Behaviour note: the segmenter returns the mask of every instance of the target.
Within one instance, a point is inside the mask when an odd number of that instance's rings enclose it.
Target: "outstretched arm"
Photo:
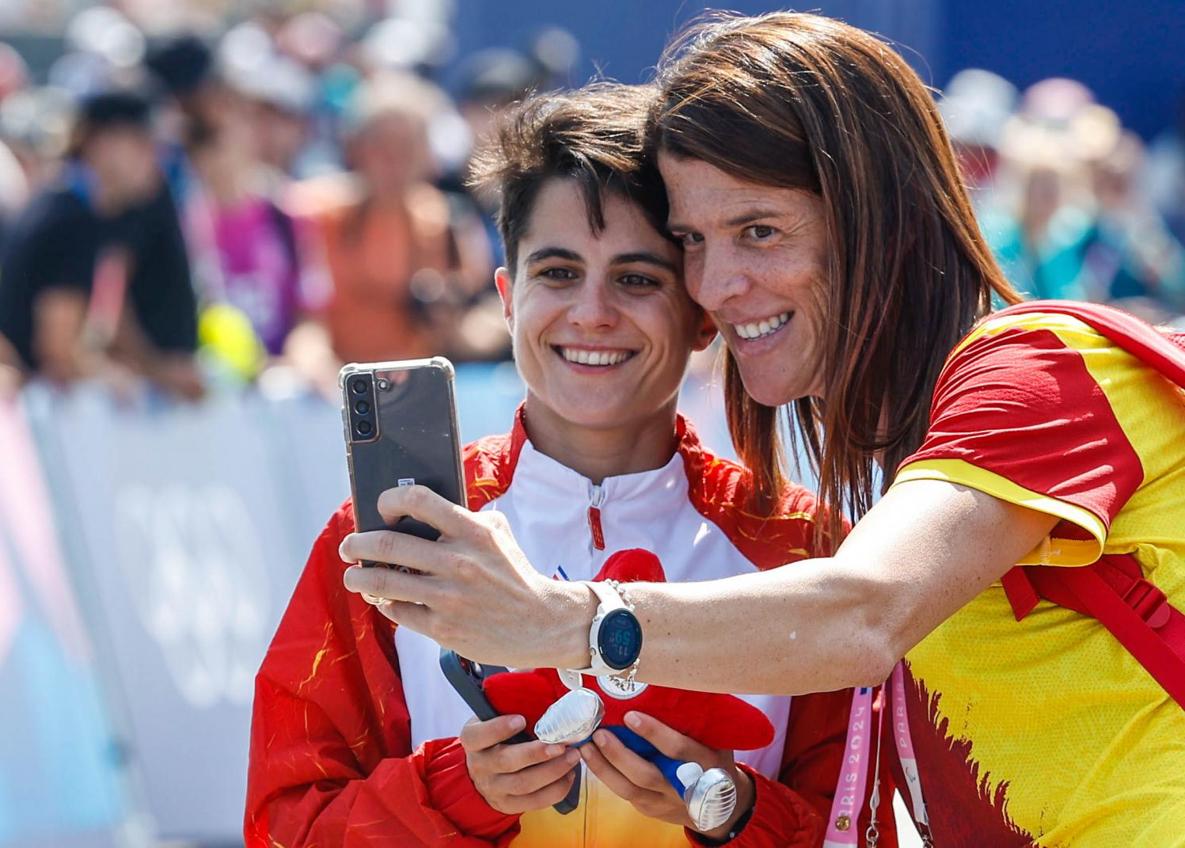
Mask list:
[[[903,654],[1040,544],[1058,520],[1054,516],[1017,506],[969,488],[935,479],[899,483],[859,522],[834,557],[802,561],[793,567],[699,583],[630,585],[628,591],[643,627],[644,641],[638,678],[661,685],[724,692],[801,693],[880,683]],[[348,569],[345,578],[347,588],[393,599],[379,608],[383,614],[475,659],[517,666],[582,667],[588,662],[588,629],[597,603],[585,587],[545,579],[527,562],[498,513],[471,514],[416,486],[384,492],[379,507],[389,521],[408,514],[439,527],[442,538],[434,543],[387,531],[350,535],[340,549],[346,561],[373,560],[410,566],[422,575],[387,569]]]

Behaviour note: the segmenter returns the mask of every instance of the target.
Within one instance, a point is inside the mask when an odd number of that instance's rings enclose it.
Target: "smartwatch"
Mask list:
[[[573,671],[579,674],[587,674],[599,677],[612,676],[626,676],[632,678],[638,664],[642,643],[642,628],[630,605],[623,598],[616,581],[596,581],[584,583],[598,596],[599,604],[589,632],[590,667]]]

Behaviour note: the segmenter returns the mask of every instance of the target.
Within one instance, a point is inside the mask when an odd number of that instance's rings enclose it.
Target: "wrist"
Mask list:
[[[547,660],[537,665],[559,668],[585,668],[589,663],[589,632],[598,607],[598,598],[584,584],[559,581],[549,581],[558,598],[547,605],[554,614],[546,633],[551,637],[542,641],[548,652]]]
[[[492,806],[474,783],[469,773],[465,751],[456,738],[428,740],[419,753],[424,759],[423,771],[429,806],[448,819],[457,830],[465,836],[494,841],[518,826],[519,815],[503,813]]]

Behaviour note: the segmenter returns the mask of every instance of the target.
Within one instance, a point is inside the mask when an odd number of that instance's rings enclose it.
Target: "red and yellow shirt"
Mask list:
[[[1002,587],[997,582],[941,625],[907,655],[909,718],[936,845],[1125,846],[1185,846],[1185,713],[1099,622],[1044,601],[1024,621],[1016,622]],[[1087,565],[1103,554],[1134,554],[1148,579],[1179,609],[1185,609],[1185,393],[1085,324],[1065,314],[1002,315],[983,322],[953,352],[936,387],[928,434],[920,450],[902,464],[893,485],[920,479],[947,480],[1061,519],[1053,531],[1021,564],[1060,568]]]

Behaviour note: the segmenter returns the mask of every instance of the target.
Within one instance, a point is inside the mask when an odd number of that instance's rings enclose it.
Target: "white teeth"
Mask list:
[[[631,351],[626,350],[618,351],[588,351],[590,350],[560,347],[559,350],[561,354],[567,361],[580,364],[605,367],[622,363],[631,356]]]
[[[791,316],[791,312],[785,312],[756,322],[732,325],[738,335],[743,339],[750,340],[760,338],[776,331],[789,321]]]

